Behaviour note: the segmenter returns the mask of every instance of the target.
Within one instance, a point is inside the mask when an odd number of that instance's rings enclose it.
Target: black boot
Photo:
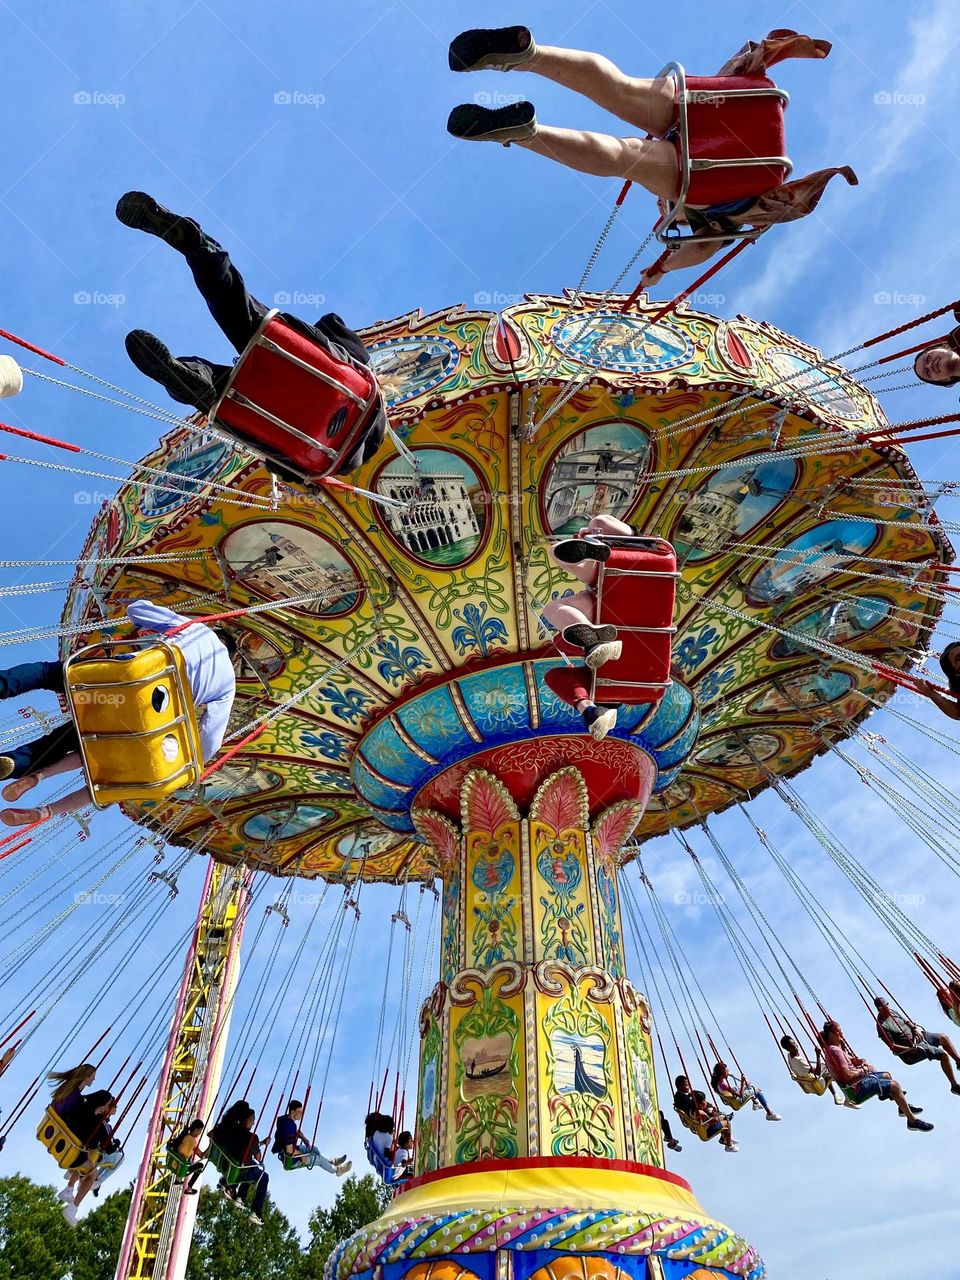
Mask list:
[[[129,227],[157,236],[179,251],[184,252],[199,246],[202,236],[201,228],[195,221],[175,214],[163,206],[147,193],[134,191],[124,194],[117,203],[116,214],[119,221]]]
[[[161,340],[146,331],[135,330],[126,335],[125,346],[128,354],[137,368],[147,376],[160,383],[175,401],[195,407],[202,412],[209,412],[218,396],[210,373],[204,366],[174,358]]]
[[[574,624],[563,629],[562,636],[567,643],[582,648],[584,652],[584,660],[588,668],[595,669],[607,662],[615,660],[621,656],[622,644],[617,638],[617,629],[611,625],[594,626],[590,624]]]
[[[537,134],[537,124],[534,105],[528,102],[519,102],[498,108],[490,108],[474,104],[465,104],[455,107],[448,118],[447,130],[452,136],[466,140],[493,141],[508,144],[512,142],[529,140]]]
[[[585,560],[594,560],[600,562],[604,562],[610,558],[610,547],[604,543],[594,541],[587,539],[570,538],[554,544],[553,549],[553,556],[562,563],[569,564],[580,563]]]
[[[492,29],[474,29],[463,32],[452,41],[449,47],[448,63],[451,70],[457,72],[466,72],[484,69],[506,70],[528,61],[538,50],[529,30],[524,25]]]

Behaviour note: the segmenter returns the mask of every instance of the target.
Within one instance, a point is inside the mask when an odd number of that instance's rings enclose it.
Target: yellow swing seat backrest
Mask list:
[[[719,1096],[725,1107],[729,1108],[732,1112],[738,1112],[746,1103],[747,1099],[739,1095],[721,1092]]]
[[[78,1159],[84,1155],[91,1164],[96,1164],[102,1154],[98,1151],[87,1151],[53,1108],[49,1107],[46,1111],[37,1131],[37,1138],[57,1162],[60,1168],[66,1170],[72,1168]]]
[[[708,1132],[708,1126],[707,1122],[700,1121],[680,1110],[675,1108],[676,1112],[685,1128],[692,1132],[702,1141],[706,1142],[719,1135],[719,1128],[713,1133]]]
[[[804,1093],[819,1096],[823,1096],[827,1089],[827,1083],[821,1078],[792,1076]]]
[[[80,741],[85,773],[95,803],[100,807],[127,800],[157,799],[198,782],[203,764],[196,716],[181,650],[159,638],[148,647],[116,657],[101,657],[104,646],[82,650],[65,663],[65,687]]]

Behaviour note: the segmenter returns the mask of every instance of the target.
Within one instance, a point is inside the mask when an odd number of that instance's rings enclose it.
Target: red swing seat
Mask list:
[[[311,482],[337,472],[355,450],[380,406],[379,384],[371,368],[340,358],[289,322],[275,309],[267,314],[236,363],[222,395],[211,412],[211,421]]]
[[[595,537],[612,548],[609,558],[600,564],[596,587],[597,600],[596,623],[616,625],[622,646],[621,658],[608,662],[592,674],[592,700],[598,703],[636,705],[659,702],[672,682],[670,677],[676,581],[679,576],[675,549],[668,541],[652,537]],[[582,653],[558,637],[557,646],[569,655]]]
[[[761,196],[784,183],[793,169],[786,152],[784,114],[790,96],[766,76],[688,77],[680,63],[671,63],[660,73],[675,78],[677,116],[672,138],[676,149],[680,183],[678,198],[668,204],[668,213],[658,226],[658,239],[667,240],[666,233],[686,206],[710,207]]]

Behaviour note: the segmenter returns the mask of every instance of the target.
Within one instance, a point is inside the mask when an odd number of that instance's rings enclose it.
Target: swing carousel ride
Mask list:
[[[791,788],[789,779],[844,743],[925,657],[942,608],[951,547],[876,398],[844,365],[771,325],[742,316],[726,321],[681,305],[657,319],[653,302],[581,293],[532,297],[500,314],[457,306],[424,317],[417,311],[363,330],[396,435],[345,487],[288,485],[202,420],[177,421],[93,521],[62,619],[63,649],[99,639],[128,602],[143,596],[195,617],[227,616],[242,659],[225,766],[188,794],[124,806],[150,844],[210,854],[202,908],[190,936],[117,1277],[182,1276],[195,1207],[171,1186],[164,1145],[190,1115],[207,1115],[223,1092],[228,1028],[253,885],[303,877],[341,886],[348,909],[365,881],[441,886],[437,981],[422,1004],[414,1172],[383,1217],[338,1248],[330,1280],[521,1280],[563,1277],[760,1277],[763,1265],[751,1245],[703,1211],[686,1182],[665,1168],[653,1044],[679,1035],[652,1023],[647,992],[631,984],[625,922],[650,961],[627,868],[651,839],[673,833],[706,876],[687,835],[772,786],[828,848],[880,916],[894,909]],[[672,683],[660,702],[621,707],[616,731],[598,743],[543,678],[564,661],[540,615],[545,603],[575,587],[548,549],[603,512],[674,545],[678,564]],[[780,974],[747,955],[737,924],[721,917],[770,1028],[813,1041],[781,942],[767,939]],[[348,977],[331,962],[305,1020],[342,1005]],[[838,957],[864,985],[873,975],[807,901]],[[946,962],[934,945],[899,921],[900,934],[934,974]],[[900,813],[933,847],[936,837],[919,804],[901,801]],[[673,965],[685,960],[681,940],[653,909]],[[328,954],[355,928],[343,911]],[[736,879],[754,921],[763,916],[747,885]]]

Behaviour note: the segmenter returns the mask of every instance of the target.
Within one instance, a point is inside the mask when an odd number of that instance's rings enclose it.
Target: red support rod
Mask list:
[[[5,423],[0,423],[0,430],[24,438],[76,453],[84,452],[80,446],[50,437]]]
[[[960,428],[953,428],[955,429],[940,432],[926,433],[915,436],[905,436],[888,440],[875,440],[874,443],[885,445],[900,445],[927,441],[960,435]]]
[[[887,436],[895,436],[902,432],[911,431],[930,426],[935,426],[952,422],[960,421],[960,412],[897,424],[889,424],[876,432],[858,433],[858,440],[869,443],[887,443]]]
[[[3,1048],[5,1043],[12,1040],[20,1028],[26,1027],[28,1022],[36,1012],[36,1009],[32,1009],[28,1013],[26,1017],[19,1021],[12,1031],[7,1034],[0,1042],[0,1048]]]
[[[955,300],[942,307],[919,317],[910,322],[884,332],[863,343],[861,349],[865,349],[875,345],[886,339],[916,327],[930,320],[938,317],[953,309],[960,304],[960,300]]]
[[[741,240],[689,286],[657,312],[648,323],[653,325],[669,313],[678,305],[689,297],[698,288],[710,279],[747,247],[755,242],[750,240]]]
[[[37,821],[20,827],[13,833],[0,839],[0,848],[21,837],[50,819],[43,817]],[[15,846],[15,848],[7,851],[9,853],[15,852],[18,849],[24,847],[24,843],[30,843],[26,841]]]
[[[262,724],[217,758],[203,771],[200,778],[201,782],[219,769],[246,746],[265,731],[266,725]]]
[[[63,367],[67,367],[67,362],[53,354],[20,338],[6,330],[0,329],[0,338],[3,338],[27,350]]]
[[[0,856],[0,861],[30,844],[32,842],[32,838],[28,838],[4,851]]]
[[[935,346],[947,340],[949,333],[935,338],[929,339],[923,342],[888,355],[876,361],[877,366],[894,361],[904,356],[914,354],[930,347]]]

